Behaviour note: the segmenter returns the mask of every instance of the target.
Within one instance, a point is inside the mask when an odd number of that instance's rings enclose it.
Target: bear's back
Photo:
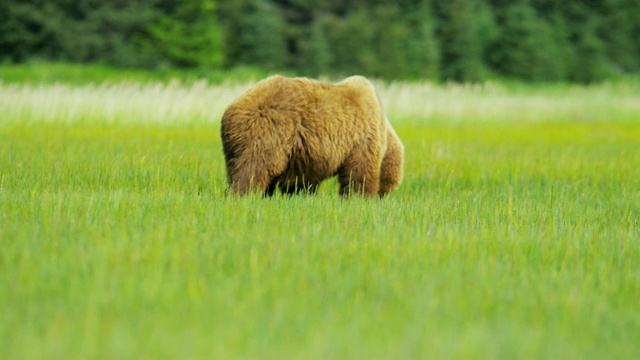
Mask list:
[[[240,107],[244,109],[261,109],[268,108],[282,110],[298,109],[302,107],[315,107],[319,105],[328,104],[335,107],[348,106],[377,105],[377,96],[374,88],[370,81],[361,76],[351,76],[336,84],[330,84],[302,77],[290,78],[279,75],[275,75],[259,82],[251,89],[233,103],[231,107]]]

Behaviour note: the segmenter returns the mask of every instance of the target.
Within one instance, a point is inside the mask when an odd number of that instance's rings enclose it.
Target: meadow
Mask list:
[[[406,148],[405,180],[399,189],[384,199],[339,198],[335,181],[324,182],[315,196],[227,197],[218,121],[227,104],[251,85],[247,82],[120,81],[79,83],[7,81],[0,83],[0,359],[267,358],[636,359],[640,357],[640,87],[636,82],[606,83],[587,86],[564,85],[376,83],[380,96]]]

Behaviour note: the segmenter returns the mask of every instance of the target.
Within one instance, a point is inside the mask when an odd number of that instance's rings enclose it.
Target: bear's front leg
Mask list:
[[[274,181],[274,179],[286,169],[288,158],[287,150],[271,144],[262,142],[255,142],[241,149],[233,151],[225,151],[227,173],[227,177],[230,193],[240,195],[257,192],[268,196],[273,194],[275,187],[269,185]]]
[[[266,170],[262,169],[240,168],[235,171],[231,170],[229,171],[228,182],[230,193],[237,195],[244,195],[255,192],[262,193],[266,193],[270,182],[270,178]]]

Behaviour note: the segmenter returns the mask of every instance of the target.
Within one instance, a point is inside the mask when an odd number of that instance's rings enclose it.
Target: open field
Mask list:
[[[640,353],[640,85],[608,84],[589,87],[547,86],[510,88],[498,85],[466,86],[419,84],[378,84],[382,100],[406,148],[405,182],[386,199],[339,199],[335,182],[324,183],[315,197],[226,198],[218,119],[225,106],[248,85],[119,82],[99,85],[0,84],[0,358],[121,358],[371,358],[638,359]]]

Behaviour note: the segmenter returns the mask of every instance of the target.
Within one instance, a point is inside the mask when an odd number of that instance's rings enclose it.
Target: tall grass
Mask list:
[[[105,85],[0,85],[0,358],[564,358],[638,359],[640,331],[640,172],[638,88],[615,85],[510,89],[496,85],[439,87],[428,84],[379,84],[378,89],[406,149],[405,182],[386,199],[340,199],[335,181],[323,184],[316,196],[227,198],[218,120],[225,105],[248,85],[117,84]]]
[[[429,83],[388,83],[378,82],[376,86],[387,113],[393,122],[435,122],[450,124],[463,122],[482,123],[528,123],[576,121],[581,122],[635,122],[640,112],[640,86],[634,83],[602,84],[590,86],[566,85],[513,89],[505,85],[488,83],[483,85],[450,85],[439,86]],[[252,83],[233,83],[211,84],[204,80],[188,83],[174,81],[166,83],[160,82],[133,83],[129,82],[108,82],[78,86],[65,84],[0,83],[0,115],[3,123],[38,123],[42,122],[67,123],[89,122],[95,123],[172,124],[206,123],[211,124],[219,121],[223,111],[230,102],[250,87]]]
[[[185,85],[178,82],[162,83],[104,83],[97,85],[76,86],[64,84],[47,85],[13,84],[0,85],[0,114],[5,122],[26,123],[94,123],[109,124],[113,123],[154,124],[171,124],[212,123],[219,120],[226,106],[236,97],[248,88],[248,84],[236,85],[228,84],[217,86],[209,86],[205,81]]]

